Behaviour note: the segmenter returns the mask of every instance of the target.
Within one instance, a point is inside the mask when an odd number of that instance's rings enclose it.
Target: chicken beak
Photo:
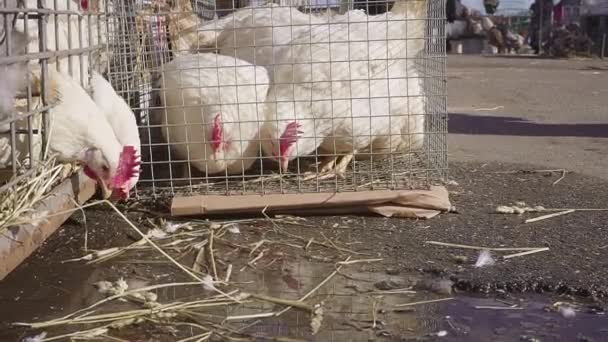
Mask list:
[[[288,168],[289,160],[288,158],[281,158],[280,163],[280,168],[282,172],[286,172]]]
[[[102,194],[103,199],[105,200],[109,199],[112,195],[112,190],[108,185],[103,179],[99,179],[98,182],[101,188]]]

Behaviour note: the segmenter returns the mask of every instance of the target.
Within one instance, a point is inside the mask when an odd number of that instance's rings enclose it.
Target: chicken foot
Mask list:
[[[356,152],[354,152],[341,156],[337,156],[325,157],[320,163],[320,171],[318,174],[314,172],[309,172],[305,173],[305,177],[301,181],[307,181],[313,179],[317,179],[322,180],[330,178],[337,176],[342,179],[346,178],[344,175],[350,163],[353,159]]]
[[[354,152],[345,155],[341,157],[339,162],[335,165],[334,169],[336,174],[341,178],[345,178],[344,175],[349,165],[352,161],[354,158],[355,153]]]

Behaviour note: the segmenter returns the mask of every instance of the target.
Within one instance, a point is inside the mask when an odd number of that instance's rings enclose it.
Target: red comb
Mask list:
[[[123,149],[120,155],[119,161],[115,176],[112,178],[112,182],[113,188],[125,188],[131,178],[139,174],[140,170],[139,169],[140,163],[134,146],[127,145],[123,147]],[[128,185],[126,188],[128,189]]]
[[[296,142],[299,137],[303,132],[298,129],[302,126],[298,123],[294,121],[289,123],[288,123],[280,138],[280,155],[284,155],[287,150],[290,146]]]
[[[212,148],[214,152],[218,150],[220,147],[222,142],[223,132],[222,126],[221,123],[221,113],[216,114],[216,115],[214,119],[213,126],[211,134],[211,141],[210,141]]]

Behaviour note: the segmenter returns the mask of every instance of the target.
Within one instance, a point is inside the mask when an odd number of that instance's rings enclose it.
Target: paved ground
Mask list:
[[[311,274],[323,277],[334,262],[345,257],[322,250],[323,269],[305,265],[307,249],[292,248],[321,235],[370,256],[383,258],[382,262],[361,265],[343,278],[354,281],[349,286],[333,283],[334,295],[348,290],[345,302],[327,300],[340,314],[327,313],[341,318],[374,312],[366,301],[359,308],[354,303],[365,296],[359,290],[372,288],[372,283],[392,275],[400,286],[413,285],[419,292],[410,301],[446,296],[452,288],[441,285],[448,279],[454,283],[456,301],[433,306],[437,311],[428,312],[420,306],[406,316],[387,316],[387,332],[392,340],[431,340],[428,334],[444,329],[448,331],[446,341],[495,341],[532,340],[524,336],[534,336],[546,341],[581,340],[582,332],[598,341],[606,339],[603,311],[608,296],[606,212],[578,212],[529,224],[522,221],[537,214],[520,216],[494,214],[495,206],[519,201],[555,208],[578,208],[605,207],[608,188],[608,89],[608,64],[600,61],[566,61],[471,57],[449,58],[449,85],[451,177],[459,183],[450,185],[451,199],[461,213],[443,215],[429,221],[402,220],[373,217],[331,217],[309,218],[309,225],[285,231],[293,235],[274,235],[278,229],[267,222],[241,226],[242,234],[233,239],[246,246],[257,239],[275,240],[298,236],[287,248],[272,247],[257,269],[234,273],[244,277],[251,273],[264,279],[282,279],[288,288],[298,281],[298,298],[317,282]],[[85,265],[60,261],[81,256],[84,239],[83,220],[76,215],[36,253],[0,284],[0,322],[53,318],[92,303],[97,294],[91,284],[98,280],[134,277],[156,282],[167,274],[182,275],[156,261],[129,255],[113,264]],[[100,249],[132,243],[133,233],[119,218],[99,209],[87,210],[89,248]],[[507,252],[495,253],[496,265],[483,268],[473,267],[479,252],[425,244],[429,240],[492,247],[549,247],[549,251],[502,260]],[[558,300],[577,301],[581,307],[574,320],[546,310],[546,306],[558,299],[543,297],[539,301],[518,291],[549,291],[562,296]],[[492,296],[506,296],[507,302],[521,305],[519,315],[503,310],[480,311],[474,307],[475,301],[460,294],[460,290],[492,293],[486,305],[505,305],[493,300]],[[368,341],[370,329],[344,329],[344,322],[330,318],[326,324],[323,340]],[[560,173],[503,172],[523,169],[564,168],[575,171],[554,184],[561,177]],[[0,323],[0,340],[14,340],[25,331]],[[235,263],[249,260],[245,249],[235,257],[218,249],[215,256]],[[299,320],[298,316],[284,319],[276,324],[279,330]],[[588,305],[568,295],[580,295],[598,300]],[[130,213],[131,220],[145,226],[145,215]],[[142,325],[140,329],[156,338],[164,333]],[[130,340],[141,331],[124,329],[120,333]],[[286,277],[280,272],[294,268],[295,276]],[[181,299],[173,293],[164,300]],[[429,275],[437,277],[428,284],[425,280]],[[497,110],[475,110],[500,106]],[[260,289],[263,282],[252,282]]]
[[[557,60],[464,56],[449,56],[448,61],[448,83],[449,129],[451,133],[449,140],[450,157],[452,161],[495,161],[538,164],[553,168],[565,168],[608,180],[608,122],[608,61],[594,60]],[[498,108],[494,110],[483,110],[484,108]]]

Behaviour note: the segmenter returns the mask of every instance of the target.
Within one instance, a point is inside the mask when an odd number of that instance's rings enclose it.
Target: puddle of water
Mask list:
[[[429,304],[411,306],[399,311],[393,310],[400,304],[448,297],[449,295],[417,290],[414,294],[403,292],[395,294],[382,293],[375,284],[381,280],[395,288],[404,288],[413,285],[419,278],[413,275],[386,275],[384,266],[357,264],[346,267],[304,301],[311,305],[324,301],[324,318],[321,330],[314,337],[310,331],[310,314],[293,309],[278,317],[263,319],[252,325],[254,320],[230,323],[232,328],[248,334],[261,341],[280,336],[310,341],[366,341],[373,340],[422,341],[439,339],[443,341],[519,341],[524,334],[545,341],[574,341],[583,335],[598,341],[608,340],[606,317],[579,311],[574,318],[566,318],[556,312],[546,312],[545,308],[554,302],[547,296],[521,296],[521,301],[516,301],[523,310],[499,310],[479,309],[475,306],[505,306],[492,298],[455,295],[453,300]],[[102,280],[114,280],[122,276],[133,285],[138,282],[139,286],[188,280],[172,266],[155,256],[156,263],[134,263],[134,256],[126,256],[111,263],[92,266],[77,264],[48,263],[46,258],[36,259],[0,283],[0,322],[6,323],[0,330],[0,341],[17,341],[23,337],[24,329],[7,329],[7,322],[46,320],[59,317],[103,299],[92,284]],[[234,267],[231,281],[238,284],[242,291],[286,299],[296,300],[306,295],[335,270],[333,264],[314,262],[289,254],[289,249],[278,247],[259,261],[256,269],[244,265],[251,257],[218,250],[224,263],[232,263]],[[113,336],[133,341],[166,340],[170,341],[191,336],[195,332],[188,328],[181,328],[175,333],[162,326],[144,324],[111,332]],[[219,324],[228,316],[280,311],[282,306],[258,301],[240,306],[233,306],[204,311],[210,320]],[[162,288],[156,291],[160,302],[189,301],[209,297],[210,293],[198,287]],[[138,306],[127,303],[109,303],[103,307],[105,311],[127,310]],[[50,335],[67,332],[74,328],[51,330]],[[445,336],[438,338],[437,332],[445,332]],[[182,260],[188,266],[191,260]]]
[[[482,298],[466,296],[458,297],[452,301],[446,302],[442,311],[442,328],[447,331],[446,341],[486,341],[490,338],[494,341],[524,341],[521,336],[527,336],[543,341],[585,341],[585,337],[592,341],[608,341],[607,321],[605,316],[586,312],[582,310],[576,313],[575,317],[567,318],[558,312],[548,311],[544,308],[553,304],[547,296],[534,295],[522,296],[519,304],[522,310],[506,310],[476,309],[476,306],[496,306],[503,307],[507,305],[492,298]]]

